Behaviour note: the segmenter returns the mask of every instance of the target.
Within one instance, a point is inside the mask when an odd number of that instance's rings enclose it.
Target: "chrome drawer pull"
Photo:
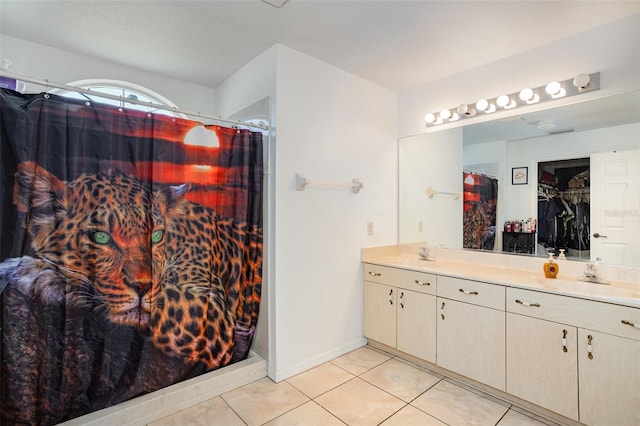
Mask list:
[[[563,351],[564,353],[568,352],[567,343],[566,337],[568,332],[565,328],[563,331],[562,341]]]
[[[389,301],[390,305],[393,305],[392,294],[393,296],[393,289],[391,289],[389,293]]]
[[[476,291],[468,291],[461,288],[460,287],[459,291],[467,295],[478,295],[478,292]]]
[[[635,328],[640,328],[640,323],[633,323],[629,321],[625,320],[622,320],[621,322],[622,324],[631,326]]]
[[[426,282],[420,281],[416,279],[414,282],[419,285],[424,286],[429,286],[431,285],[430,282]]]
[[[444,312],[445,302],[443,302],[440,310],[442,320],[446,319],[445,318]]]
[[[593,339],[592,335],[588,335],[587,350],[587,355],[589,359],[593,359],[592,344],[592,339]]]
[[[381,273],[373,272],[369,271],[368,274],[372,276],[381,276]]]
[[[520,300],[515,300],[516,303],[521,304],[525,306],[534,307],[539,307],[542,306],[538,303],[534,303],[524,302]]]

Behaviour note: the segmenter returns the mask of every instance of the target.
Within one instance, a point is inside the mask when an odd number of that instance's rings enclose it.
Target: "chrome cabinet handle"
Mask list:
[[[587,338],[588,338],[587,347],[587,355],[589,359],[593,359],[592,342],[593,338],[592,335],[588,335]]]
[[[369,275],[378,277],[381,276],[381,273],[373,272],[369,271],[368,273]]]
[[[426,282],[420,281],[416,279],[414,282],[419,285],[424,286],[429,286],[431,285],[430,282]]]
[[[640,323],[634,323],[626,320],[622,320],[621,322],[622,324],[631,326],[635,328],[640,328]]]
[[[404,292],[401,292],[400,297],[400,303],[399,301],[401,308],[404,308],[403,300],[404,294]]]
[[[478,292],[476,291],[471,291],[465,290],[461,288],[460,287],[459,291],[467,295],[478,295]]]
[[[444,312],[445,302],[443,302],[441,307],[440,310],[442,320],[446,319],[445,318]]]
[[[389,301],[390,305],[393,305],[392,294],[393,296],[393,289],[391,289],[389,293]]]
[[[515,302],[519,304],[521,304],[525,306],[534,307],[539,307],[542,306],[538,303],[534,303],[524,302],[520,300],[516,299]]]
[[[568,332],[565,328],[563,331],[562,340],[563,352],[568,352],[567,343],[566,337]]]

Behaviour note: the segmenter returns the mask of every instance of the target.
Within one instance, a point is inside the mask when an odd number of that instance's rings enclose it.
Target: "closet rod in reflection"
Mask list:
[[[356,194],[360,192],[360,190],[364,188],[364,184],[357,178],[354,178],[351,183],[342,183],[325,181],[313,180],[307,179],[302,173],[297,173],[295,177],[296,179],[296,189],[299,191],[304,191],[308,185],[351,188],[352,192]]]
[[[60,83],[54,83],[47,80],[40,80],[0,70],[0,77],[5,77],[42,86],[48,88],[53,88],[75,92],[84,94],[118,101],[124,103],[134,104],[144,106],[155,109],[159,109],[172,112],[215,121],[265,130],[269,130],[270,126],[262,124],[258,124],[241,121],[206,115],[198,112],[192,112],[173,107],[163,105],[134,99],[125,98],[121,96],[112,95],[69,85]]]
[[[425,193],[428,197],[429,198],[433,198],[433,196],[439,194],[444,195],[448,195],[452,196],[454,200],[456,200],[460,197],[460,193],[448,192],[443,191],[439,191],[430,186],[429,185],[425,191]]]

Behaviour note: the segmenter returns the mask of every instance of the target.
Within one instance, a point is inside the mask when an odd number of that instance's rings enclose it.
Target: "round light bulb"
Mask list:
[[[473,108],[468,108],[467,112],[464,114],[468,117],[474,117],[476,114],[476,110]]]
[[[462,115],[466,115],[469,109],[467,105],[466,104],[462,104],[457,107],[457,112]]]
[[[445,109],[441,110],[439,115],[440,115],[441,118],[446,120],[447,119],[451,117],[451,111],[448,109]]]
[[[526,89],[521,90],[519,94],[519,98],[523,101],[528,101],[532,99],[534,94],[533,95],[533,90],[529,88],[524,88]]]
[[[580,90],[580,89],[584,90],[585,89],[589,86],[590,80],[590,76],[586,74],[579,74],[574,77],[573,81],[573,85]]]
[[[496,103],[497,105],[503,108],[510,104],[510,100],[509,96],[505,95],[501,95],[497,98]]]
[[[552,96],[557,95],[561,90],[561,86],[559,82],[555,81],[548,83],[545,88],[546,93]]]
[[[450,118],[450,121],[455,121],[459,120],[460,116],[457,112],[454,112]]]
[[[488,102],[486,99],[482,99],[478,101],[477,100],[476,107],[478,111],[484,111],[488,106]]]
[[[432,113],[427,113],[424,118],[424,119],[426,123],[431,124],[435,122],[436,120],[436,118],[434,114]]]

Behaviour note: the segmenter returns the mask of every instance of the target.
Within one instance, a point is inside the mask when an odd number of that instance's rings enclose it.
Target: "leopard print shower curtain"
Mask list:
[[[3,89],[0,93],[1,167],[0,252],[0,379],[0,424],[51,425],[92,412],[247,358],[257,321],[262,277],[263,150],[261,133],[209,125],[181,118],[138,112],[46,94],[23,94]],[[195,131],[206,144],[192,144],[190,135]]]
[[[498,180],[480,173],[463,172],[463,183],[464,187],[463,204],[463,247],[474,249],[493,250],[495,244],[498,189]]]

